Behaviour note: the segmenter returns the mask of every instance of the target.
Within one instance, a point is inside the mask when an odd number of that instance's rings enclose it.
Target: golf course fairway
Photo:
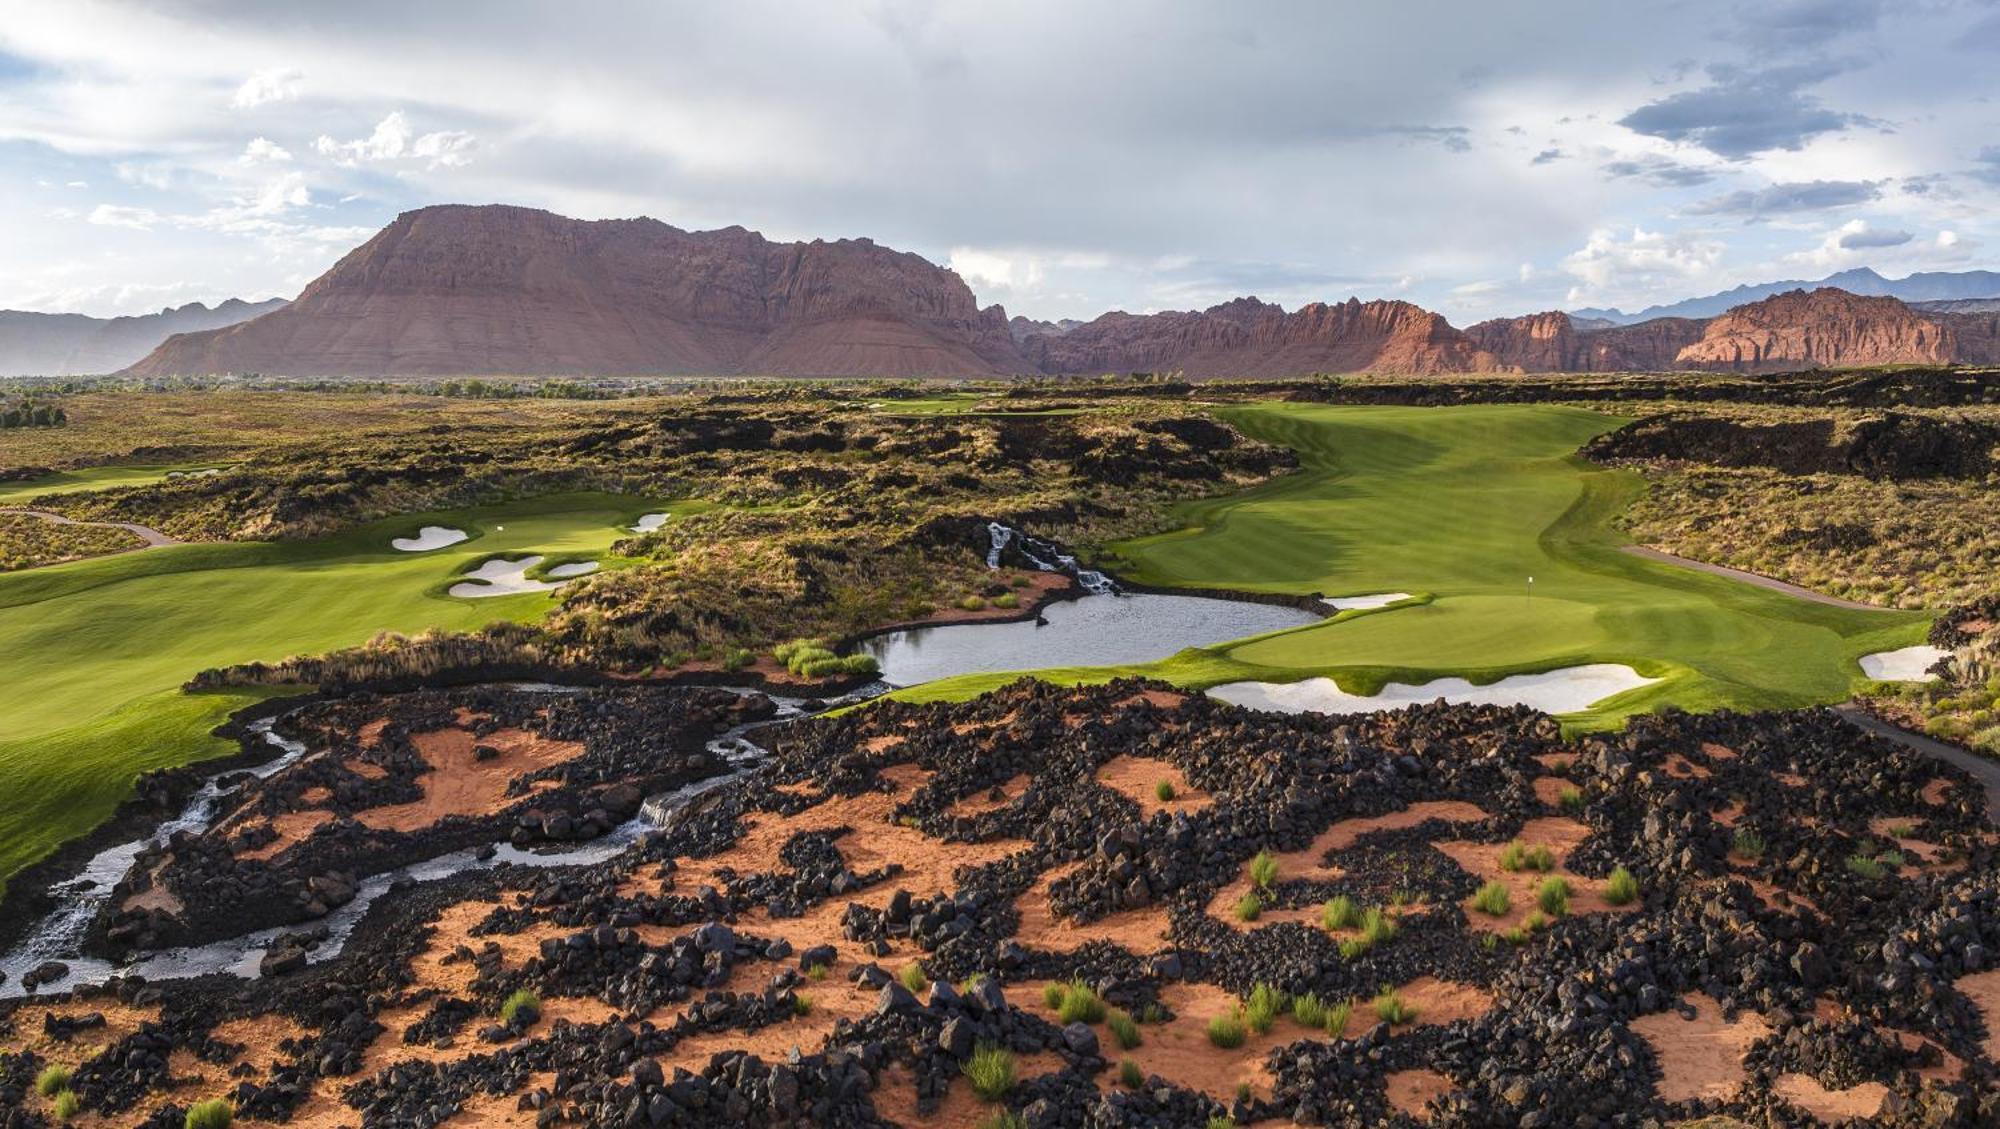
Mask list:
[[[141,772],[227,754],[235,747],[209,734],[228,714],[271,691],[183,694],[178,687],[201,669],[353,646],[382,631],[476,628],[500,619],[535,619],[555,605],[551,593],[535,593],[469,600],[444,595],[454,577],[492,555],[542,554],[544,568],[569,560],[592,559],[617,567],[605,553],[639,514],[664,507],[644,499],[572,494],[380,522],[325,539],[282,543],[191,544],[0,575],[0,766],[0,881],[107,819]],[[428,524],[465,529],[472,538],[433,552],[396,552],[389,543]]]
[[[1126,579],[1150,585],[1334,596],[1403,591],[1427,598],[1422,604],[1344,613],[1330,620],[1136,666],[1036,672],[1058,681],[1096,681],[1123,674],[1150,674],[1195,689],[1238,680],[1281,682],[1330,675],[1349,693],[1373,693],[1388,681],[1416,683],[1454,674],[1482,684],[1504,676],[1593,663],[1621,663],[1661,680],[1565,718],[1573,728],[1599,728],[1671,703],[1691,710],[1789,708],[1842,701],[1864,683],[1859,656],[1921,641],[1930,617],[1924,613],[1856,610],[1815,603],[1737,581],[1628,554],[1613,521],[1646,487],[1637,473],[1596,467],[1575,455],[1580,445],[1626,421],[1587,410],[1537,405],[1482,405],[1442,408],[1364,407],[1266,403],[1218,410],[1218,414],[1255,438],[1288,446],[1301,456],[1299,472],[1241,493],[1182,504],[1176,531],[1111,545],[1098,561]],[[899,692],[915,699],[961,699],[1018,676],[977,674]]]

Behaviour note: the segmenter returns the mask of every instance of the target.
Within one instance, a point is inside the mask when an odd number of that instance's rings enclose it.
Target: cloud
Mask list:
[[[1715,180],[1716,173],[1699,166],[1685,164],[1657,155],[1647,155],[1642,157],[1617,160],[1604,164],[1601,171],[1609,177],[1616,179],[1637,179],[1656,187],[1669,188],[1693,187]]]
[[[1812,138],[1874,121],[1862,115],[1828,109],[1804,89],[1829,79],[1847,68],[1839,63],[1815,62],[1756,68],[1721,64],[1709,66],[1710,84],[1699,89],[1679,92],[1641,107],[1619,119],[1619,124],[1639,134],[1700,147],[1729,160],[1742,161],[1762,152],[1802,149]]]
[[[315,152],[349,166],[365,163],[408,159],[425,160],[430,168],[462,166],[470,162],[477,142],[473,134],[462,131],[438,131],[417,135],[401,110],[391,112],[377,124],[368,138],[342,142],[324,134],[315,139]]]
[[[1791,51],[1803,46],[1818,46],[1838,37],[1872,30],[1880,23],[1882,0],[1750,0],[1738,6],[1737,15],[1742,26],[1738,36],[1765,51]]]
[[[87,215],[87,222],[101,226],[126,228],[143,231],[150,230],[163,219],[158,213],[149,208],[107,204],[99,204]]]
[[[1697,202],[1684,210],[1689,215],[1738,215],[1755,217],[1769,214],[1812,211],[1868,203],[1879,199],[1882,191],[1876,182],[1858,181],[1813,181],[1809,182],[1781,182],[1756,190],[1740,190]]]
[[[1972,174],[1975,178],[1991,184],[2000,185],[2000,145],[1985,145],[1975,159],[1978,166]]]
[[[1545,165],[1564,158],[1567,155],[1557,148],[1550,148],[1539,151],[1531,161],[1532,165]]]
[[[1839,236],[1838,246],[1845,250],[1856,250],[1895,247],[1910,243],[1914,237],[1910,232],[1900,230],[1874,229],[1864,228],[1842,232]]]
[[[293,160],[293,155],[283,147],[259,135],[247,143],[243,152],[237,159],[239,164],[248,166],[264,163],[287,162]]]
[[[1592,232],[1584,247],[1563,258],[1563,268],[1584,283],[1569,292],[1570,303],[1600,298],[1648,294],[1666,287],[1677,287],[1711,274],[1723,258],[1725,245],[1698,233],[1654,231],[1633,227],[1627,235],[1608,228]]]
[[[248,109],[296,98],[302,86],[303,74],[294,68],[281,67],[258,71],[245,80],[236,90],[230,101],[231,108]]]

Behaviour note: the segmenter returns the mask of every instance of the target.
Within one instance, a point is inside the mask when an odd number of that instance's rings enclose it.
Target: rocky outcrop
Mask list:
[[[407,212],[308,286],[291,307],[257,323],[172,338],[128,371],[140,375],[229,372],[327,375],[560,374],[1001,375],[1025,370],[999,306],[982,310],[958,275],[864,239],[777,244],[741,227],[690,233],[651,219],[582,221],[515,206],[438,206]]]
[[[198,301],[150,315],[100,318],[77,314],[0,311],[0,375],[82,375],[114,372],[140,360],[173,334],[236,325],[287,305],[283,298],[254,303],[231,298],[211,308]]]
[[[1320,373],[1368,372],[1417,375],[1493,371],[1499,367],[1493,357],[1438,315],[1403,301],[1312,303],[1292,312],[1254,298],[1241,298],[1201,311],[1172,311],[1148,315],[1113,312],[1057,335],[1033,335],[1022,340],[1022,351],[1035,368],[1049,374],[1092,374],[1126,372],[1178,372],[1189,377],[1273,377]]]
[[[1501,366],[1525,372],[1603,372],[1672,370],[1677,352],[1700,338],[1705,322],[1691,319],[1662,318],[1623,327],[1596,319],[1579,319],[1557,310],[1520,317],[1495,319],[1472,326],[1465,332],[1478,348],[1492,353]]]
[[[1941,313],[1930,315],[1951,333],[1956,342],[1956,359],[1962,363],[1975,364],[2000,364],[2000,302],[1996,302],[1993,308],[1978,312]]]
[[[1604,462],[1662,459],[1728,467],[1769,467],[1792,475],[1853,474],[1875,479],[1984,478],[2000,466],[2000,429],[1973,418],[1909,414],[1891,411],[1876,417],[1844,422],[1822,418],[1759,424],[1701,415],[1668,414],[1642,420],[1597,438],[1585,447],[1586,456]]]
[[[1834,289],[1793,291],[1735,308],[1709,322],[1701,339],[1681,350],[1676,358],[1677,367],[1723,371],[1756,372],[1785,371],[1808,367],[1854,367],[1887,364],[1942,364],[1958,359],[1955,333],[1938,321],[1915,312],[1894,298],[1858,296]]]

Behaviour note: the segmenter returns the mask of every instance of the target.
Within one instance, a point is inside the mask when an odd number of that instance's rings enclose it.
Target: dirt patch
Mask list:
[[[1689,1021],[1673,1010],[1633,1019],[1629,1027],[1651,1046],[1663,1075],[1656,1089],[1661,1099],[1669,1103],[1706,1099],[1725,1101],[1736,1095],[1748,1077],[1742,1060],[1753,1043],[1770,1035],[1771,1029],[1758,1014],[1740,1011],[1733,1022],[1724,1020],[1720,1005],[1705,995],[1691,994],[1684,999],[1698,1011],[1695,1019]]]
[[[1700,745],[1700,750],[1711,759],[1729,760],[1737,758],[1740,754],[1737,750],[1712,742],[1705,742]]]
[[[1420,1119],[1424,1118],[1425,1108],[1430,1101],[1446,1094],[1455,1088],[1448,1078],[1434,1071],[1422,1069],[1391,1072],[1386,1079],[1386,1097],[1391,1108]]]
[[[1879,1112],[1888,1092],[1886,1086],[1876,1082],[1865,1082],[1845,1090],[1829,1090],[1811,1076],[1800,1074],[1786,1074],[1779,1077],[1772,1086],[1773,1093],[1810,1114],[1821,1123],[1832,1124],[1855,1118],[1870,1118]]]
[[[1207,793],[1192,786],[1178,768],[1165,760],[1128,754],[1116,757],[1101,766],[1095,775],[1098,782],[1126,796],[1139,805],[1144,820],[1159,812],[1190,813],[1209,806],[1213,798]],[[1161,800],[1157,789],[1163,781],[1172,788],[1172,799]]]
[[[1664,764],[1664,769],[1667,774],[1678,779],[1707,779],[1712,775],[1709,769],[1693,762],[1683,755],[1677,753],[1670,756]]]
[[[1025,946],[1057,952],[1070,952],[1090,941],[1109,941],[1141,956],[1167,948],[1171,922],[1164,906],[1117,912],[1087,924],[1055,916],[1050,899],[1051,885],[1080,869],[1082,863],[1072,863],[1051,869],[1013,903],[1020,919],[1015,938]]]
[[[968,818],[1007,807],[1025,793],[1032,779],[1025,774],[1018,774],[1002,784],[959,800],[950,809],[951,815]]]
[[[1534,793],[1540,802],[1549,808],[1560,808],[1565,792],[1576,787],[1575,783],[1560,776],[1544,775],[1536,778],[1533,782]]]
[[[974,1093],[970,1084],[960,1079],[952,1081],[937,1109],[927,1116],[918,1114],[916,1081],[906,1067],[899,1065],[886,1068],[880,1076],[872,1096],[878,1115],[891,1124],[906,1129],[975,1129],[1004,1107],[985,1103]],[[1017,1083],[1060,1069],[1063,1064],[1056,1055],[1043,1053],[1018,1058],[1016,1064]]]
[[[1566,868],[1567,858],[1591,833],[1586,825],[1564,816],[1530,820],[1523,828],[1518,840],[1528,847],[1548,847],[1556,864],[1547,874],[1526,867],[1513,871],[1503,870],[1500,859],[1508,844],[1454,840],[1434,845],[1475,879],[1500,882],[1509,893],[1509,910],[1496,917],[1474,908],[1471,898],[1463,904],[1472,927],[1490,932],[1503,932],[1522,924],[1531,914],[1538,912],[1537,889],[1545,878],[1558,874],[1569,885],[1568,914],[1636,911],[1638,901],[1615,907],[1603,896],[1607,881],[1575,875]]]
[[[1300,851],[1275,853],[1279,882],[1301,877],[1331,877],[1338,869],[1326,866],[1323,861],[1330,853],[1348,848],[1368,833],[1411,827],[1433,819],[1456,823],[1472,823],[1488,819],[1488,814],[1477,806],[1463,801],[1426,801],[1386,815],[1344,820],[1335,823]],[[1219,920],[1236,924],[1232,908],[1251,892],[1252,884],[1246,872],[1222,888],[1209,902],[1208,913]],[[1266,916],[1259,921],[1279,919]]]
[[[322,809],[310,809],[283,813],[269,820],[269,825],[278,837],[258,848],[237,850],[233,856],[239,859],[256,860],[269,859],[293,845],[311,836],[316,830],[334,819],[333,813]]]
[[[1921,797],[1925,803],[1934,806],[1943,806],[1947,801],[1947,793],[1952,783],[1944,778],[1935,778],[1928,782],[1921,791]]]
[[[585,751],[581,742],[552,741],[522,729],[501,730],[476,740],[471,732],[461,729],[447,729],[412,735],[412,742],[431,770],[418,778],[423,800],[371,809],[359,813],[356,820],[373,829],[409,832],[433,826],[448,815],[482,816],[497,813],[519,799],[508,795],[508,785],[517,777],[573,759]],[[477,743],[499,750],[500,755],[481,762],[473,751]]]
[[[1978,1007],[1984,1019],[1987,1034],[1982,1045],[1988,1058],[2000,1061],[2000,969],[1961,977],[1954,985]]]

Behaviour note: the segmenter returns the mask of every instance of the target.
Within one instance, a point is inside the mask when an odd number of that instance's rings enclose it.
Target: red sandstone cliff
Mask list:
[[[998,306],[982,310],[959,277],[920,258],[860,240],[776,244],[740,227],[692,234],[651,219],[580,221],[526,208],[439,206],[406,213],[315,281],[288,308],[227,329],[174,336],[128,371],[142,375],[252,371],[288,375],[553,374],[995,375],[1026,371]]]
[[[1464,331],[1477,347],[1491,353],[1502,367],[1528,372],[1666,371],[1673,368],[1679,350],[1700,339],[1705,322],[1696,319],[1662,318],[1627,326],[1582,328],[1566,313],[1553,311],[1520,317],[1496,319],[1474,325]]]
[[[1936,320],[1918,313],[1894,298],[1858,296],[1829,287],[1811,291],[1795,290],[1732,309],[1710,321],[1701,339],[1682,349],[1676,357],[1677,367],[1742,372],[1772,372],[1814,367],[1846,367],[1902,363],[1925,364],[1949,363],[1957,359],[1956,334]]]
[[[1254,298],[1242,298],[1201,311],[1173,311],[1148,315],[1111,313],[1056,334],[1031,334],[1020,341],[1023,353],[1038,370],[1052,374],[1092,374],[1126,372],[1179,372],[1189,377],[1281,377],[1320,373],[1368,372],[1421,375],[1495,370],[1495,360],[1438,315],[1402,301],[1312,303],[1292,312]]]

